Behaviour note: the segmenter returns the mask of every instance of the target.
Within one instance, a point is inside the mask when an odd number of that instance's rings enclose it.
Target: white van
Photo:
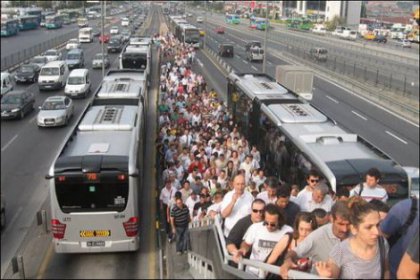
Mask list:
[[[128,18],[123,18],[121,22],[121,26],[129,26],[130,21],[129,20]]]
[[[73,97],[80,97],[85,98],[90,91],[91,87],[91,84],[89,74],[89,70],[84,68],[82,69],[76,69],[72,70],[68,77],[64,92],[66,96]]]
[[[64,87],[66,83],[67,79],[69,75],[69,70],[67,65],[65,61],[53,61],[49,62],[41,68],[38,80],[38,85],[40,90],[53,89],[59,89]]]
[[[247,60],[252,61],[262,61],[264,57],[264,50],[262,49],[257,46],[255,47],[250,48],[246,51],[247,59]]]
[[[13,90],[14,86],[14,81],[11,74],[7,72],[1,72],[1,96],[5,95],[7,93],[12,90]]]

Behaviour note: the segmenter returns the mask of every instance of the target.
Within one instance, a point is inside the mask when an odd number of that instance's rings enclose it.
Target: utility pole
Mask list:
[[[267,50],[267,45],[268,27],[268,1],[266,1],[266,21],[265,28],[264,45],[264,49],[263,64],[262,69],[264,74],[266,74],[266,68]]]
[[[203,50],[207,49],[206,48],[206,44],[207,32],[207,11],[208,7],[207,0],[205,2],[205,29],[204,27],[205,32],[204,37]]]
[[[101,1],[101,29],[102,39],[101,43],[102,57],[102,79],[104,78],[105,74],[105,63],[104,56],[105,58],[104,47],[104,35],[105,37],[104,30],[104,19],[105,7],[106,9],[105,2],[107,1]]]

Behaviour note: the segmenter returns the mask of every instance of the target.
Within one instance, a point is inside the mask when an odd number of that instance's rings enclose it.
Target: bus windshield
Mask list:
[[[147,65],[147,55],[145,54],[138,54],[128,53],[124,53],[122,59],[122,63],[123,69],[127,68],[128,69],[146,69]]]
[[[70,180],[69,181],[59,182],[56,180],[56,191],[58,203],[61,209],[64,213],[79,212],[115,211],[120,212],[126,208],[128,197],[128,183],[107,182],[93,183],[80,182],[79,180]]]

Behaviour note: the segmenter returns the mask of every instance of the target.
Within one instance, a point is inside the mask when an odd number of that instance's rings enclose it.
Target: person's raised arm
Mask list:
[[[288,236],[287,234],[281,238],[277,243],[273,249],[267,261],[268,264],[275,264],[275,263],[280,256],[284,251],[285,250],[287,250],[287,248],[286,248],[288,244],[289,238],[293,238]]]

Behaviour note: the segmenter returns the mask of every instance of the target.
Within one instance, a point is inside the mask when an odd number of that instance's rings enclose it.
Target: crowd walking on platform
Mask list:
[[[306,186],[291,185],[266,173],[266,165],[260,152],[245,139],[219,95],[209,87],[203,76],[191,70],[195,62],[196,51],[192,45],[179,42],[169,31],[160,41],[161,60],[158,131],[157,146],[161,176],[161,183],[159,196],[162,220],[169,242],[176,240],[176,254],[185,254],[190,248],[188,224],[192,221],[214,218],[217,214],[224,219],[223,231],[229,253],[233,258],[231,265],[235,266],[243,257],[279,266],[279,276],[267,274],[267,278],[287,278],[289,269],[297,269],[313,273],[323,277],[350,279],[419,278],[418,240],[419,230],[419,199],[411,198],[399,202],[390,208],[386,203],[388,198],[386,190],[380,186],[381,172],[373,166],[366,174],[363,182],[351,190],[341,189],[335,194],[316,170],[311,170],[306,176]],[[259,275],[257,270],[247,266],[247,272]]]

